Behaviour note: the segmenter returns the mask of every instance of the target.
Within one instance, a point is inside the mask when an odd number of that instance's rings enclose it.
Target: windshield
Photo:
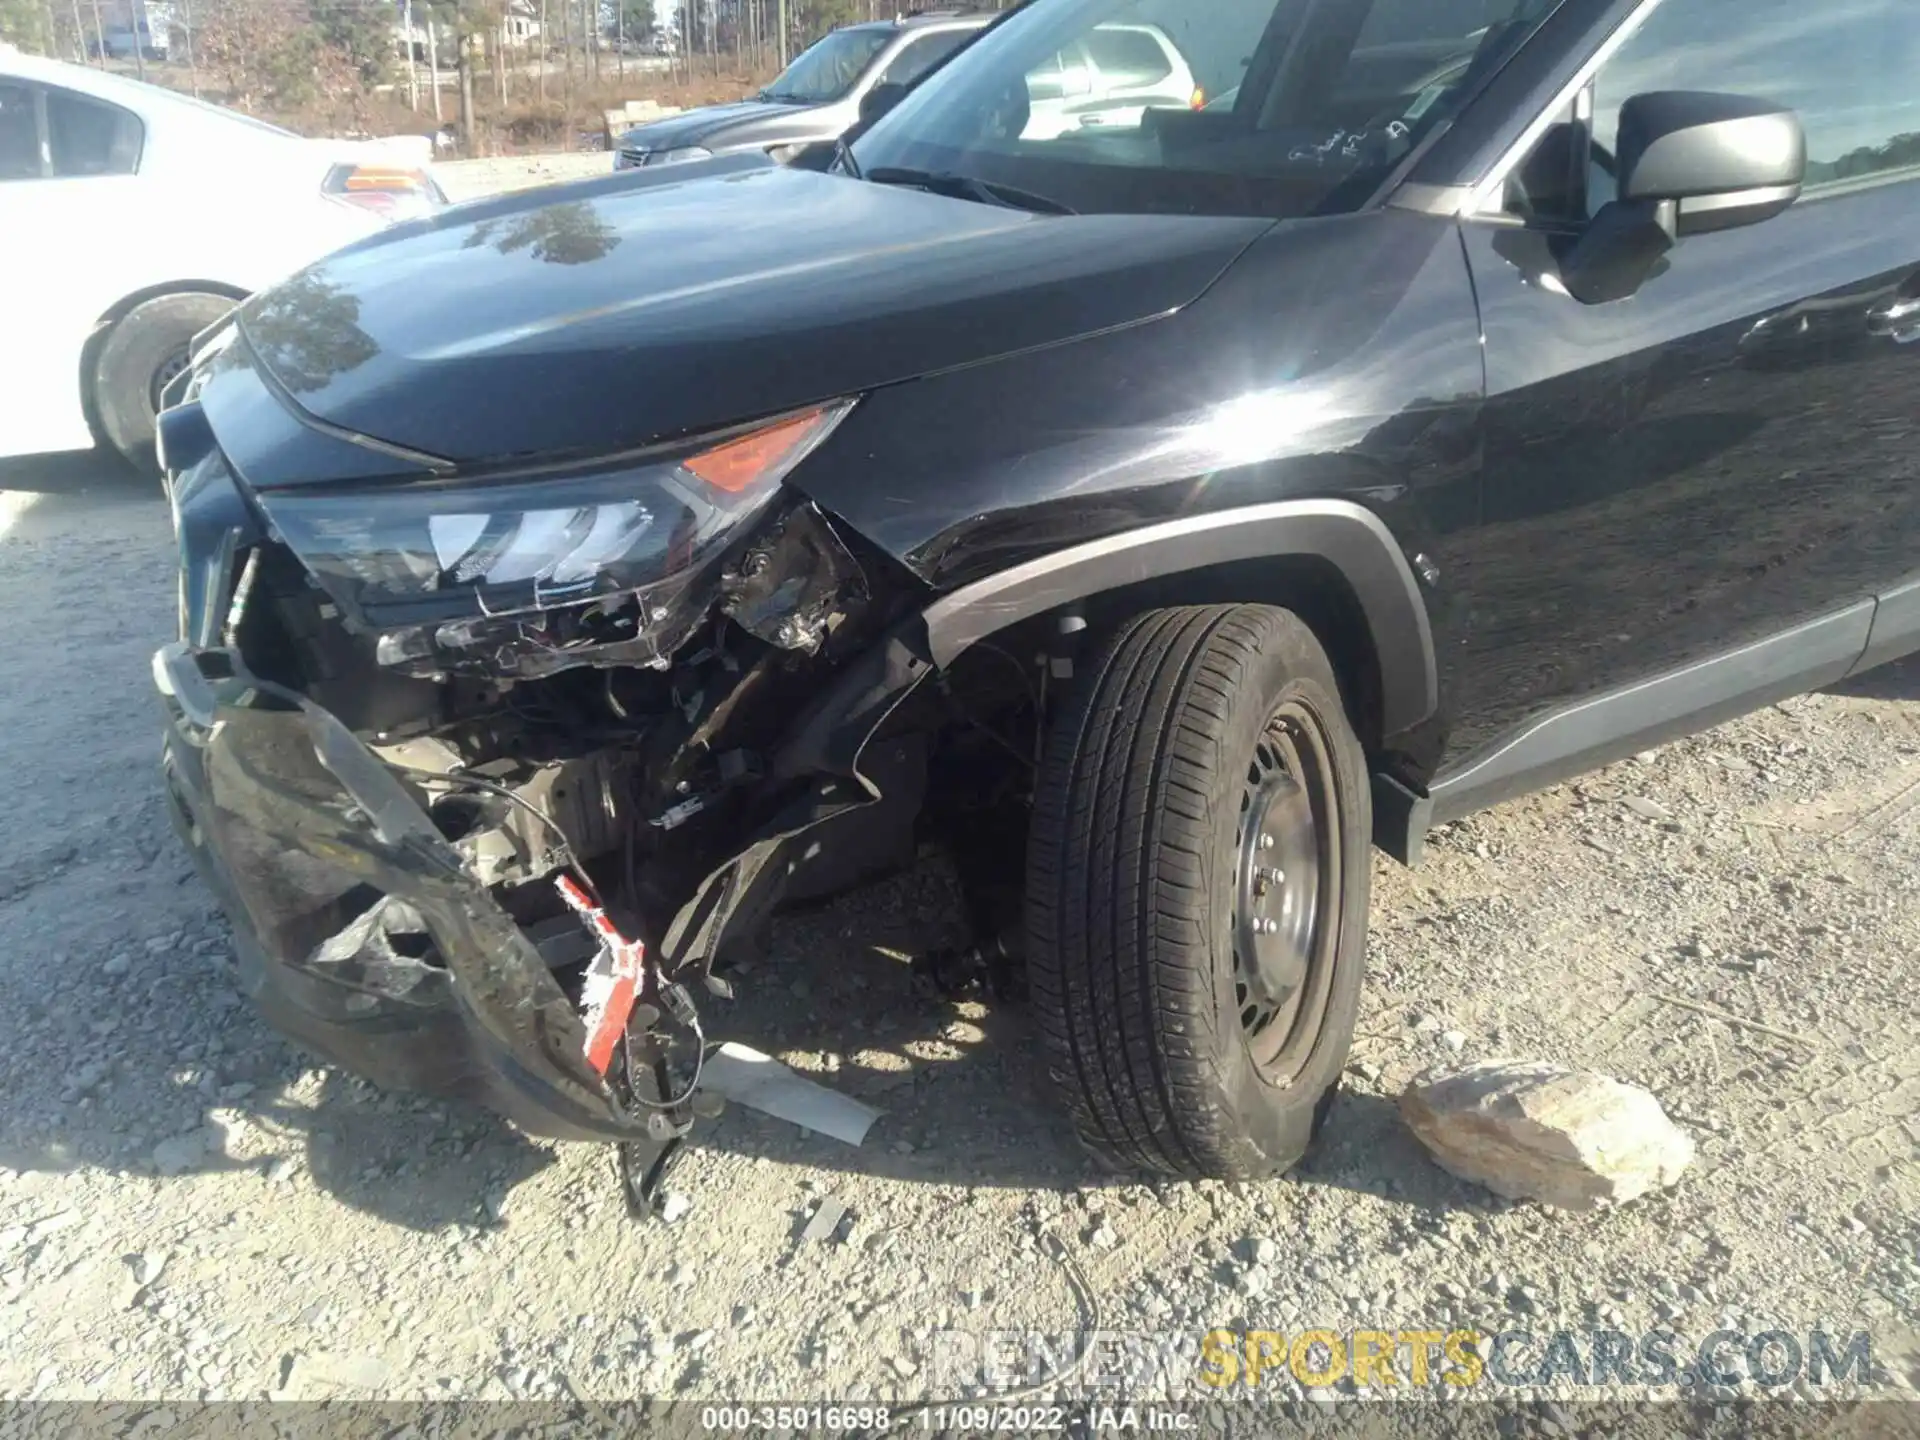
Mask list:
[[[1080,213],[1182,213],[1289,217],[1340,212],[1363,204],[1387,173],[1521,45],[1562,0],[1081,0],[1034,0],[930,77],[852,147],[861,171],[915,171],[1015,187]]]
[[[890,27],[860,27],[835,31],[801,54],[771,85],[761,92],[762,98],[781,101],[821,104],[833,102],[847,95],[879,54],[891,43],[895,33]]]

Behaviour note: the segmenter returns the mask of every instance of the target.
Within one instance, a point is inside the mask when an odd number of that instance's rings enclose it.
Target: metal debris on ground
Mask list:
[[[859,1146],[881,1111],[803,1077],[774,1058],[738,1043],[726,1042],[707,1059],[703,1079],[705,1091],[852,1146]]]
[[[834,1235],[848,1214],[847,1206],[830,1195],[822,1198],[800,1235],[798,1244],[803,1245],[822,1243]]]

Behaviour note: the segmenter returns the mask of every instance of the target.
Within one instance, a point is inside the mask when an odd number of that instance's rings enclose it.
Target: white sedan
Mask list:
[[[0,332],[0,456],[89,447],[102,438],[143,468],[152,465],[154,418],[160,390],[185,364],[188,342],[237,301],[344,244],[443,203],[439,191],[405,142],[313,141],[177,93],[95,70],[19,54],[0,45]]]

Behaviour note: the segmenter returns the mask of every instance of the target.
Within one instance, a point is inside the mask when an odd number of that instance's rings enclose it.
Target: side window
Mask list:
[[[133,114],[118,107],[49,86],[46,92],[48,138],[53,175],[66,177],[132,174],[138,168],[144,127]]]
[[[917,39],[906,46],[889,64],[877,83],[910,85],[964,45],[976,32],[969,30],[953,30],[940,32]]]
[[[20,85],[0,83],[0,181],[41,178],[40,145],[32,90]]]
[[[1589,181],[1590,151],[1583,99],[1559,113],[1529,155],[1510,174],[1506,182],[1503,209],[1509,214],[1528,221],[1567,227],[1580,227],[1587,217],[1587,197],[1593,187]]]
[[[1878,179],[1920,175],[1920,9],[1914,0],[1849,0],[1844,4],[1787,0],[1665,0],[1596,77],[1593,102],[1595,150],[1589,214],[1613,196],[1612,152],[1621,105],[1638,93],[1667,90],[1694,90],[1746,95],[1791,107],[1799,114],[1808,140],[1807,193]]]

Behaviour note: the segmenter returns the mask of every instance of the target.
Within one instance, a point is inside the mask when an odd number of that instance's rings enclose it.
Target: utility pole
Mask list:
[[[539,30],[537,38],[536,54],[538,98],[543,107],[547,99],[547,87],[546,83],[548,55],[551,42],[548,30],[548,13],[547,0],[540,0],[539,17]]]
[[[145,39],[150,31],[151,19],[146,0],[130,0],[128,11],[131,26],[137,76],[143,83],[146,78],[144,59]]]
[[[104,69],[107,56],[107,52],[104,39],[104,28],[101,15],[100,0],[92,0],[92,6],[98,63]]]
[[[471,158],[475,155],[472,83],[472,36],[469,31],[464,10],[464,0],[460,0],[456,7],[456,54],[459,91],[459,109],[463,158]]]
[[[437,59],[437,19],[430,5],[427,18],[427,46],[430,84],[436,128],[444,123],[441,94],[440,75]]]
[[[492,42],[492,65],[496,87],[496,104],[503,118],[508,99],[507,72],[508,45],[507,38],[510,17],[503,11],[495,39],[496,43]]]
[[[85,37],[85,32],[81,17],[78,0],[71,0],[77,58],[83,64],[85,60],[87,47]]]
[[[403,33],[408,75],[408,102],[411,110],[417,112],[419,108],[418,100],[417,69],[415,62],[413,13],[412,0],[403,0]]]
[[[182,12],[184,17],[183,30],[191,93],[197,99],[200,94],[196,63],[194,53],[194,22],[192,14],[190,0],[183,0]]]
[[[777,0],[778,46],[778,53],[781,71],[785,70],[789,63],[789,39],[788,0]]]

